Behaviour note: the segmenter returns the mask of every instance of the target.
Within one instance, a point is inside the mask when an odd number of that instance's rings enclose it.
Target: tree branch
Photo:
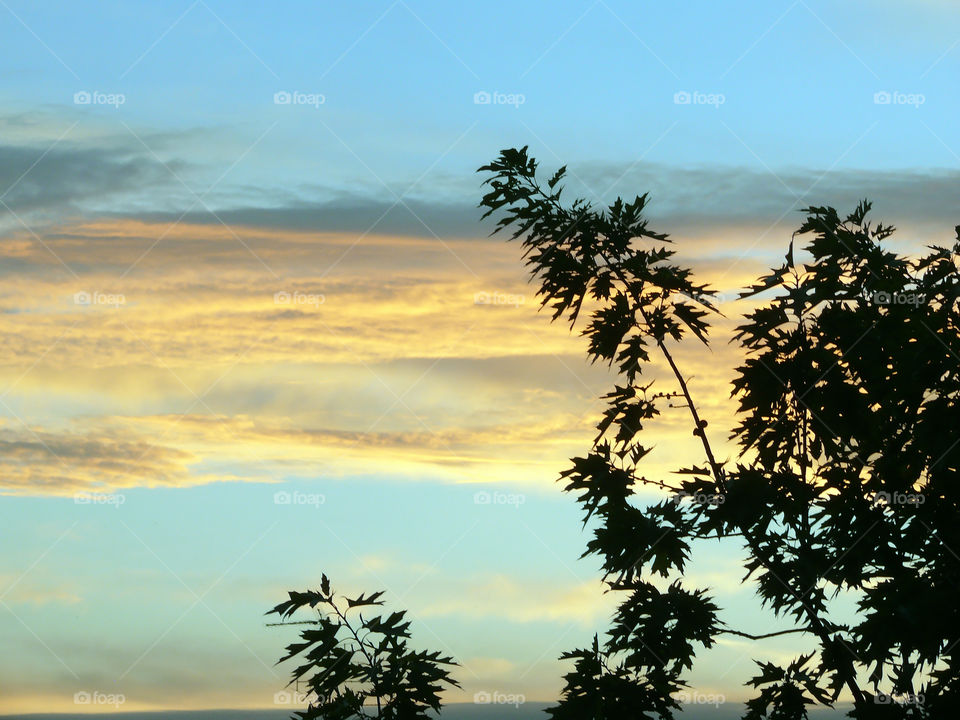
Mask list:
[[[695,425],[694,434],[699,437],[718,489],[722,492],[726,492],[725,477],[722,466],[717,462],[705,430],[705,425],[700,417],[685,379],[663,339],[654,336],[656,343],[675,376]],[[536,179],[524,174],[523,179],[555,209],[560,217],[571,225],[561,234],[561,239],[570,236],[573,231],[588,214],[587,209],[579,217],[575,217],[559,203],[557,198],[543,191]],[[805,601],[805,597],[789,585],[783,582],[788,591],[804,610],[810,621],[811,627],[800,631],[814,633],[825,647],[831,645],[831,638],[823,620]],[[635,303],[634,313],[639,312],[649,328],[650,322],[643,308],[642,297],[638,297],[619,265],[612,263],[598,250],[597,255],[624,286],[628,295]],[[742,533],[752,553],[766,569],[772,572],[770,559],[761,553],[759,540],[744,527]],[[854,678],[848,678],[845,682],[859,707],[865,702],[863,694]],[[748,638],[753,636],[744,633],[732,632]]]
[[[747,633],[729,628],[718,631],[721,633],[735,635],[753,640],[759,640],[788,634],[795,633],[813,633],[814,631],[809,628],[796,628],[769,633],[757,635]]]

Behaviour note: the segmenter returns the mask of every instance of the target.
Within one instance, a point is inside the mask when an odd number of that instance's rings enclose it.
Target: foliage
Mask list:
[[[355,597],[335,597],[327,576],[322,575],[320,591],[289,592],[289,599],[268,611],[286,621],[301,608],[316,610],[317,619],[304,623],[310,628],[301,630],[299,642],[290,644],[280,662],[298,657],[304,662],[293,670],[291,684],[304,680],[308,689],[309,705],[305,711],[294,714],[302,720],[347,720],[357,718],[379,718],[383,720],[417,720],[428,717],[428,711],[440,710],[440,693],[444,685],[458,687],[458,683],[450,677],[447,667],[457,664],[452,659],[437,652],[415,651],[408,647],[410,621],[405,621],[405,612],[399,611],[387,615],[362,616],[364,609],[381,607],[383,591]]]
[[[759,673],[747,683],[757,689],[746,718],[806,719],[809,704],[834,704],[845,689],[855,718],[943,718],[957,715],[960,691],[960,556],[960,438],[960,324],[958,315],[960,226],[952,249],[933,247],[920,259],[903,258],[883,248],[894,228],[868,222],[869,202],[843,218],[831,207],[810,207],[798,234],[809,238],[806,263],[795,262],[792,240],[784,262],[742,295],[771,294],[771,298],[745,316],[735,335],[745,356],[732,387],[740,419],[732,434],[741,449],[736,463],[718,461],[674,350],[691,336],[706,346],[715,309],[709,287],[695,283],[691,270],[672,263],[671,239],[650,229],[644,216],[647,194],[596,211],[585,200],[561,203],[566,167],[542,184],[526,148],[505,150],[486,167],[485,216],[499,214],[494,233],[508,228],[520,240],[543,307],[574,325],[583,311],[589,358],[615,366],[623,380],[610,391],[592,450],[561,475],[567,492],[575,493],[593,532],[585,553],[600,558],[608,588],[624,597],[604,641],[562,656],[574,662],[560,703],[549,711],[553,718],[672,718],[696,654],[726,632],[761,641],[763,637],[726,626],[707,590],[682,584],[693,540],[707,537],[743,545],[754,590],[777,617],[791,618],[811,650],[783,667],[758,661]],[[637,441],[645,423],[680,403],[704,452],[702,464],[679,469],[676,481],[644,477],[639,466],[652,448]],[[854,593],[859,609],[852,625],[831,619],[829,601],[839,593]],[[656,393],[642,377],[658,357],[670,368],[676,387]],[[640,507],[632,496],[644,484],[665,490],[667,499]],[[654,574],[673,580],[667,589],[651,581]]]

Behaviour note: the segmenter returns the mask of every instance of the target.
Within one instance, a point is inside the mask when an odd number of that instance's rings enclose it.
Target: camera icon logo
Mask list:
[[[273,98],[274,104],[281,105],[287,105],[291,104],[291,94],[286,91],[279,91],[274,94]]]
[[[474,94],[473,99],[474,104],[480,105],[484,105],[491,104],[491,94],[486,91],[479,91]]]

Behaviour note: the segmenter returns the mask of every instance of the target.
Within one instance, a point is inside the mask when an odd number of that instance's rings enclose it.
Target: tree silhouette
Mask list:
[[[382,591],[353,598],[335,596],[326,575],[322,575],[320,591],[289,592],[289,599],[267,612],[287,620],[300,609],[309,608],[317,611],[315,620],[287,624],[303,624],[311,626],[300,632],[302,642],[290,644],[280,662],[301,656],[304,662],[293,670],[291,684],[304,680],[309,689],[307,710],[294,714],[302,720],[351,720],[359,718],[378,718],[382,720],[420,720],[428,717],[428,710],[440,711],[440,693],[444,685],[460,687],[450,676],[447,667],[455,665],[453,659],[434,652],[411,650],[407,645],[410,624],[403,611],[363,618],[363,609],[382,606]]]
[[[882,247],[894,228],[868,222],[866,200],[845,218],[828,207],[810,207],[798,234],[809,238],[806,263],[795,262],[792,239],[784,263],[740,296],[772,293],[767,303],[746,314],[735,335],[747,358],[737,370],[731,393],[738,401],[739,424],[731,431],[741,450],[735,461],[719,461],[674,350],[691,335],[706,346],[710,316],[716,312],[708,286],[695,283],[690,270],[672,263],[668,236],[650,230],[643,215],[648,195],[595,210],[584,200],[561,203],[564,167],[542,184],[526,147],[502,151],[498,159],[478,170],[487,173],[484,218],[499,213],[494,233],[507,228],[519,239],[543,305],[574,326],[583,310],[589,358],[615,365],[623,381],[610,391],[592,450],[560,475],[594,529],[585,554],[600,557],[608,589],[624,596],[604,639],[561,656],[575,662],[552,718],[672,718],[698,649],[711,647],[721,633],[763,639],[727,625],[707,590],[689,587],[683,581],[693,539],[708,538],[744,546],[747,573],[765,607],[797,626],[782,633],[798,633],[809,642],[809,651],[784,666],[759,662],[745,718],[806,719],[808,704],[834,705],[844,690],[854,699],[853,718],[945,718],[959,716],[960,526],[958,471],[960,464],[960,324],[958,316],[960,225],[953,248],[931,247],[921,259],[902,258]],[[644,424],[677,403],[685,408],[703,453],[702,463],[679,469],[676,480],[646,478],[639,467],[652,448],[637,440]],[[669,367],[676,387],[659,393],[642,376],[657,356]],[[854,593],[858,611],[853,624],[831,618],[829,601],[839,593]],[[657,486],[668,498],[642,507],[632,501],[636,487]],[[654,573],[672,582],[663,591],[649,580]]]

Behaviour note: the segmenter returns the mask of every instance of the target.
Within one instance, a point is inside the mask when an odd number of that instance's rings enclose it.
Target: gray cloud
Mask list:
[[[273,207],[244,207],[215,209],[216,216],[207,211],[189,212],[182,218],[185,223],[219,224],[220,220],[229,225],[246,226],[288,230],[313,230],[319,232],[371,233],[422,237],[475,237],[484,235],[490,230],[480,225],[481,210],[471,201],[436,203],[422,200],[404,199],[402,204],[390,199],[355,195],[333,200],[317,202],[295,201],[289,204]],[[176,220],[179,214],[159,212],[134,214],[118,213],[116,217],[165,222]]]
[[[956,224],[960,219],[960,171],[942,169],[909,171],[776,169],[772,172],[741,168],[671,168],[653,165],[642,165],[635,168],[603,166],[588,167],[578,172],[569,188],[592,200],[597,198],[590,191],[602,193],[602,199],[609,202],[617,193],[630,197],[647,191],[651,193],[650,215],[670,226],[693,226],[714,224],[770,224],[787,212],[784,221],[791,225],[799,224],[800,209],[812,205],[830,205],[842,212],[853,208],[864,197],[871,199],[877,217],[908,223]]]
[[[0,195],[7,206],[21,216],[37,213],[50,220],[57,220],[60,214],[83,214],[91,204],[100,206],[116,197],[140,193],[170,183],[174,178],[160,162],[132,148],[116,147],[80,147],[63,145],[52,147],[0,145]],[[182,167],[182,163],[175,163],[173,167]]]
[[[102,487],[121,487],[142,484],[177,485],[187,479],[186,464],[193,459],[190,454],[175,448],[150,444],[144,441],[38,431],[11,431],[3,428],[0,432],[0,469],[4,478],[0,481],[0,489],[7,491],[70,493]]]
[[[801,168],[671,167],[660,163],[571,165],[567,194],[607,203],[617,197],[651,192],[649,215],[659,230],[675,233],[704,231],[725,226],[767,226],[779,220],[785,228],[796,227],[801,219],[800,209],[808,205],[831,205],[845,211],[865,196],[873,200],[876,217],[896,223],[951,228],[960,220],[960,171],[943,169],[901,171],[844,169],[828,171]],[[149,146],[163,148],[166,166],[131,136],[107,136],[72,145],[64,141],[52,148],[35,145],[0,145],[0,195],[15,212],[51,223],[75,215],[173,222],[197,200],[169,171],[183,177],[205,170],[176,158],[177,141],[167,133],[147,136]],[[437,175],[418,181],[416,191],[398,201],[396,195],[375,184],[348,190],[334,182],[288,188],[225,183],[203,202],[216,212],[216,216],[199,203],[182,218],[184,222],[313,231],[473,238],[486,237],[493,224],[479,222],[482,177],[473,168],[492,158],[484,157],[460,173]],[[543,162],[543,175],[553,172],[558,162]],[[2,124],[9,125],[30,120],[7,116]],[[405,187],[399,184],[393,191],[402,196]]]
[[[845,213],[866,197],[873,201],[875,217],[893,223],[951,228],[960,221],[960,172],[952,170],[905,171],[845,170],[827,172],[801,169],[778,170],[776,174],[744,168],[674,168],[646,163],[633,169],[627,165],[572,168],[566,194],[609,204],[618,194],[631,199],[634,195],[651,192],[648,214],[659,230],[676,233],[749,226],[766,227],[776,222],[790,229],[800,225],[802,208],[812,205],[830,205]],[[352,233],[372,232],[410,236],[475,238],[487,236],[493,223],[480,223],[481,176],[477,175],[472,187],[459,182],[461,197],[450,197],[450,184],[437,191],[448,199],[433,202],[421,189],[416,198],[397,203],[391,195],[338,194],[335,198],[318,201],[299,199],[269,207],[239,206],[216,209],[218,217],[229,225]],[[163,212],[116,215],[168,222],[180,215]],[[201,224],[220,223],[210,212],[189,212],[183,220]],[[555,168],[544,166],[545,174]]]

